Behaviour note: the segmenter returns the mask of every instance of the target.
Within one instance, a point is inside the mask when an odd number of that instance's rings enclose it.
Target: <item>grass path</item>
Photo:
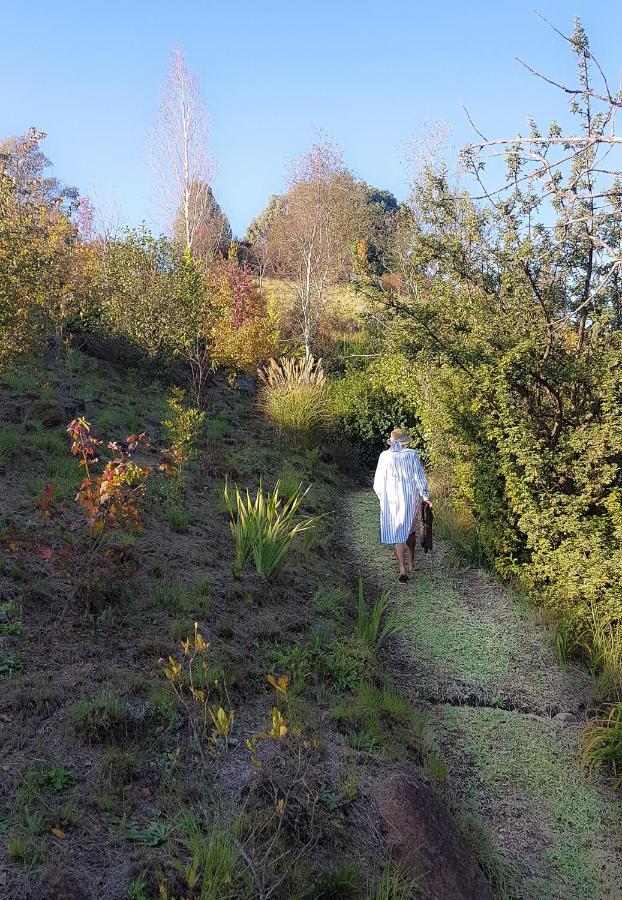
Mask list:
[[[391,588],[395,601],[411,621],[395,649],[396,682],[404,693],[431,706],[435,718],[439,750],[450,768],[448,787],[484,864],[498,884],[500,896],[513,900],[612,900],[622,899],[622,803],[603,781],[588,776],[579,759],[579,734],[594,693],[588,674],[578,666],[559,664],[546,635],[529,608],[480,570],[458,569],[441,544],[428,559],[418,552],[419,571],[406,587],[397,584],[396,567],[390,548],[378,546],[378,507],[371,490],[350,495],[345,508],[353,543],[353,563],[382,589]]]

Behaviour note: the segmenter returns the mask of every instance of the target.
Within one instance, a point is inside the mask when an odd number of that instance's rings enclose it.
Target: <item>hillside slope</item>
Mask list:
[[[118,532],[86,604],[83,585],[89,532],[74,496],[83,474],[69,451],[68,420],[84,415],[104,444],[145,430],[151,446],[136,453],[138,464],[156,466],[167,441],[161,422],[171,416],[171,385],[155,376],[74,352],[69,359],[5,375],[0,390],[0,474],[3,503],[0,527],[0,734],[3,774],[0,780],[0,895],[7,900],[58,898],[287,898],[420,896],[426,881],[402,874],[392,863],[372,796],[374,783],[396,770],[431,783],[425,767],[430,728],[414,706],[396,692],[375,648],[356,627],[355,572],[341,551],[335,511],[348,482],[326,451],[289,448],[262,417],[253,394],[215,376],[207,392],[207,419],[181,489],[164,476],[154,476],[142,508],[143,532]],[[249,569],[232,574],[233,546],[223,494],[226,478],[254,491],[261,478],[268,487],[279,477],[286,496],[301,482],[312,485],[304,512],[324,516],[319,525],[299,539],[276,580],[268,580]],[[164,676],[169,656],[186,665],[180,642],[194,635],[195,625],[208,646],[195,673],[194,689],[207,692],[207,707],[190,694],[186,670],[173,684]],[[285,692],[270,685],[283,675],[288,676]]]

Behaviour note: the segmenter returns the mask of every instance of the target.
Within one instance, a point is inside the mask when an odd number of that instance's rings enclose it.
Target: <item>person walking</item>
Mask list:
[[[399,566],[399,583],[407,583],[409,571],[414,571],[414,558],[415,536],[419,525],[422,501],[430,507],[432,506],[427,480],[417,451],[409,446],[413,440],[402,428],[395,428],[387,441],[389,448],[380,454],[375,474],[373,488],[380,502],[380,539],[383,544],[394,544],[394,550]]]

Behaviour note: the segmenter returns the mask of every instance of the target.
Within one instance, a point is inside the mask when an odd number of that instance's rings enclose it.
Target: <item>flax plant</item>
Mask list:
[[[248,489],[244,497],[236,484],[232,492],[228,480],[225,485],[224,498],[231,517],[230,526],[235,545],[234,573],[240,573],[252,555],[257,573],[270,577],[276,576],[288,550],[297,536],[314,528],[322,517],[315,516],[295,520],[309,489],[302,491],[302,484],[287,498],[282,498],[278,481],[272,491],[264,491],[261,481],[253,499]]]

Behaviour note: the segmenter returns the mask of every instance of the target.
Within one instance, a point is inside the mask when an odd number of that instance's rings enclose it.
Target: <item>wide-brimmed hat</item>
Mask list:
[[[391,445],[393,443],[399,441],[403,445],[407,444],[412,443],[412,438],[404,429],[400,428],[395,428],[391,433],[389,438],[387,440],[387,444]]]

